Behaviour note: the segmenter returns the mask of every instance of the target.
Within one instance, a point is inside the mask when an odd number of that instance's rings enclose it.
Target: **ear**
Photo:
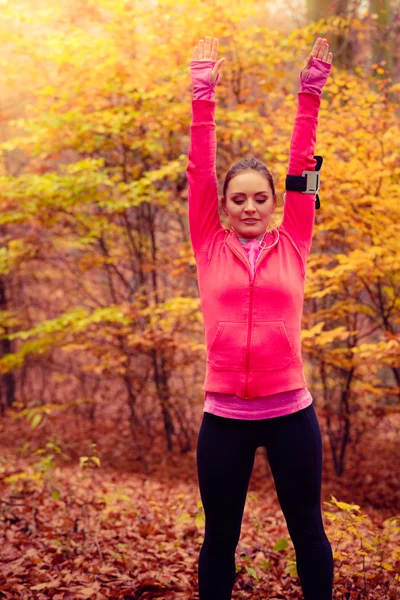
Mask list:
[[[221,197],[221,204],[223,212],[227,215],[228,215],[228,213],[225,207],[224,197]]]

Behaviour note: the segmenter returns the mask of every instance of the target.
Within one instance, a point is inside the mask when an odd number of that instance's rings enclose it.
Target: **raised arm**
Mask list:
[[[212,45],[208,35],[204,41],[200,40],[198,45],[194,48],[192,60],[190,64],[193,88],[192,111],[192,122],[190,132],[190,142],[189,159],[186,174],[189,186],[188,193],[188,210],[190,234],[194,253],[210,242],[216,230],[222,227],[218,212],[218,190],[215,165],[216,157],[216,128],[214,118],[215,110],[214,91],[219,79],[219,71],[225,58],[216,60],[218,49],[218,39],[214,38]]]
[[[325,39],[318,38],[310,55],[306,60],[300,75],[300,90],[298,94],[298,104],[291,141],[288,175],[302,175],[303,170],[315,170],[316,160],[314,159],[318,121],[318,115],[321,102],[322,89],[330,73],[332,61],[332,54],[329,50],[329,45]],[[315,194],[304,194],[300,192],[286,190],[283,226],[298,245],[305,263],[310,250],[312,241],[315,213]]]

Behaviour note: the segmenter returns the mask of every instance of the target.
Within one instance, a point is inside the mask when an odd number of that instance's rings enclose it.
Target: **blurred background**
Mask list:
[[[24,497],[46,491],[52,496],[57,467],[79,468],[89,483],[111,471],[144,477],[139,481],[162,481],[161,491],[184,485],[193,518],[200,515],[196,485],[195,448],[202,415],[205,350],[195,264],[188,235],[186,170],[191,114],[190,62],[194,45],[207,35],[219,38],[219,56],[226,57],[217,91],[217,171],[220,186],[231,163],[253,154],[265,162],[275,178],[281,218],[290,139],[296,110],[300,70],[317,37],[327,37],[333,54],[332,74],[324,90],[320,114],[316,152],[324,157],[321,181],[321,209],[316,212],[314,239],[307,270],[302,339],[306,378],[317,409],[324,438],[324,500],[334,494],[347,504],[357,503],[378,527],[399,513],[400,335],[400,2],[396,0],[271,1],[125,0],[1,0],[0,157],[0,409],[2,493]],[[380,574],[380,588],[364,586],[364,598],[390,598],[399,561],[399,525],[389,521],[387,570],[382,557],[369,574]],[[264,450],[260,448],[251,486],[258,494],[275,493]],[[359,590],[365,575],[352,567],[343,577],[344,590]],[[58,492],[57,503],[69,494]]]

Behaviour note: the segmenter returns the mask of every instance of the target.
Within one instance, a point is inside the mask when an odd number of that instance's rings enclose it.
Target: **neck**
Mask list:
[[[267,232],[264,232],[258,236],[248,237],[243,237],[236,233],[237,236],[240,242],[241,241],[243,243],[247,243],[252,239],[254,239],[254,237],[259,241],[261,241],[264,237],[266,233]]]

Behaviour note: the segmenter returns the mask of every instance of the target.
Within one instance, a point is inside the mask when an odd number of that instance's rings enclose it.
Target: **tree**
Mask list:
[[[163,1],[156,20],[151,4],[137,7],[123,0],[80,3],[81,11],[54,20],[36,44],[3,31],[4,40],[13,45],[12,60],[5,67],[10,77],[30,98],[29,112],[17,122],[19,135],[1,144],[4,157],[18,150],[26,159],[21,173],[2,176],[0,226],[6,227],[10,241],[2,254],[10,276],[18,272],[22,292],[12,312],[13,329],[7,337],[15,347],[0,360],[3,373],[14,373],[28,406],[32,398],[45,410],[55,402],[82,412],[86,401],[93,421],[115,404],[118,427],[126,413],[141,461],[161,430],[168,450],[177,445],[182,452],[192,447],[194,417],[204,373],[204,343],[195,265],[188,238],[186,173],[191,93],[188,66],[192,46],[204,33],[204,23],[213,22],[214,5],[192,0]],[[335,69],[324,93],[318,135],[318,152],[324,156],[322,210],[317,212],[314,243],[308,269],[302,346],[312,374],[311,391],[324,408],[337,472],[343,472],[346,447],[361,435],[367,416],[378,405],[386,406],[398,397],[397,385],[388,375],[398,375],[398,310],[399,136],[397,110],[398,87],[383,83],[375,89],[364,72]],[[233,5],[224,0],[219,7],[219,18],[212,33],[221,39],[221,55],[227,58],[217,94],[218,157],[216,166],[221,179],[232,162],[248,154],[257,155],[269,165],[277,184],[280,218],[283,214],[283,190],[298,89],[298,71],[315,38],[314,24],[283,35],[258,22],[258,3]],[[39,372],[44,381],[39,394],[31,382]],[[21,382],[20,369],[25,369],[26,378]],[[188,13],[197,15],[189,24]]]
[[[0,386],[0,406],[3,411],[3,404],[1,401],[1,396],[4,396],[5,406],[12,407],[15,397],[15,380],[13,372],[3,373],[1,377],[3,385]],[[0,339],[0,359],[6,355],[12,353],[12,346],[10,341],[7,336],[9,330],[6,323],[0,324],[0,330],[1,334]],[[5,313],[7,310],[6,285],[6,280],[0,277],[0,315]]]

